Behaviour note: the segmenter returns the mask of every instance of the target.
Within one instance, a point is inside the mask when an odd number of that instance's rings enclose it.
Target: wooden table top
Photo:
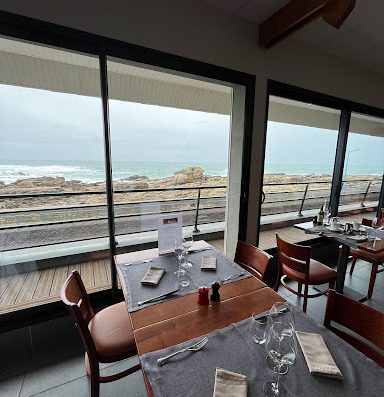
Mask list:
[[[270,309],[273,304],[284,299],[256,278],[252,277],[223,285],[220,289],[221,302],[212,302],[207,306],[197,305],[197,292],[150,306],[129,314],[130,316],[139,355],[158,350],[201,336],[249,317],[254,313],[260,313]],[[116,265],[136,260],[158,256],[158,249],[139,251],[115,256]],[[126,300],[128,296],[124,280],[117,267],[125,298]],[[153,392],[144,372],[143,372],[149,396],[154,396]],[[205,241],[197,241],[193,247],[199,248],[209,246]]]

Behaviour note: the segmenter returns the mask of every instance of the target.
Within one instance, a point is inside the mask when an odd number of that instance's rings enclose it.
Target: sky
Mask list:
[[[0,85],[0,160],[104,160],[101,100],[97,98],[12,86]],[[217,162],[226,163],[228,159],[230,117],[216,114],[110,100],[110,109],[112,156],[113,160],[194,162]],[[333,164],[337,138],[337,131],[272,122],[268,122],[267,135],[266,164]],[[368,165],[372,164],[384,168],[384,139],[356,134],[350,134],[347,150],[350,164]]]
[[[0,85],[0,159],[35,160],[104,160],[101,100],[97,98],[19,87]],[[223,115],[111,100],[109,105],[110,109],[110,123],[113,160],[148,161],[168,161],[227,162],[229,141],[230,117]]]

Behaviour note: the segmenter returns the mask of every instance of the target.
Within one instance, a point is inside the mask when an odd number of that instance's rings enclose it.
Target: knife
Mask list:
[[[270,313],[266,314],[258,318],[256,318],[258,322],[259,321],[266,321],[268,318],[269,314]],[[284,308],[280,310],[275,313],[276,314],[283,314],[291,310],[288,309],[290,308]]]
[[[137,302],[137,305],[140,306],[151,302],[156,301],[165,297],[167,297],[174,294],[180,290],[180,288],[178,288],[176,289],[171,291],[157,296],[146,300]]]

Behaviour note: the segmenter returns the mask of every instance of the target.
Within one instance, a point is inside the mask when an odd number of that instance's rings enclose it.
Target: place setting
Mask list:
[[[128,297],[128,309],[130,313],[145,307],[173,298],[194,293],[202,286],[210,286],[214,283],[225,284],[252,276],[250,274],[210,245],[202,241],[195,242],[191,232],[183,232],[181,227],[182,221],[180,214],[172,214],[159,219],[159,236],[158,251],[160,255],[126,262],[117,265],[124,280]]]
[[[300,396],[303,390],[314,396],[375,396],[369,387],[375,380],[376,364],[323,327],[318,325],[305,314],[288,303],[276,302],[268,312],[251,315],[251,317],[210,333],[164,349],[144,354],[139,357],[155,395],[192,395],[213,395],[213,397],[280,396]],[[364,366],[364,376],[355,381]]]

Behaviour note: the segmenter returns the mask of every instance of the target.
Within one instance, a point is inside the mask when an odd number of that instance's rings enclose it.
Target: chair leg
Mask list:
[[[309,285],[307,284],[305,284],[304,289],[304,297],[303,310],[306,314],[307,307],[308,293],[308,291]]]
[[[298,292],[301,296],[302,290],[302,283],[298,283]]]
[[[278,272],[276,281],[274,289],[276,291],[278,291],[279,287],[281,283],[281,278],[282,276],[280,272]]]
[[[370,299],[372,296],[375,283],[377,271],[378,269],[378,263],[372,263],[371,277],[370,278],[368,292],[368,298]]]
[[[99,397],[100,393],[100,371],[99,364],[96,362],[92,363],[90,363],[90,371],[91,391],[91,397]]]
[[[358,258],[354,258],[352,262],[352,264],[350,270],[350,275],[352,275],[354,270],[357,259]]]

